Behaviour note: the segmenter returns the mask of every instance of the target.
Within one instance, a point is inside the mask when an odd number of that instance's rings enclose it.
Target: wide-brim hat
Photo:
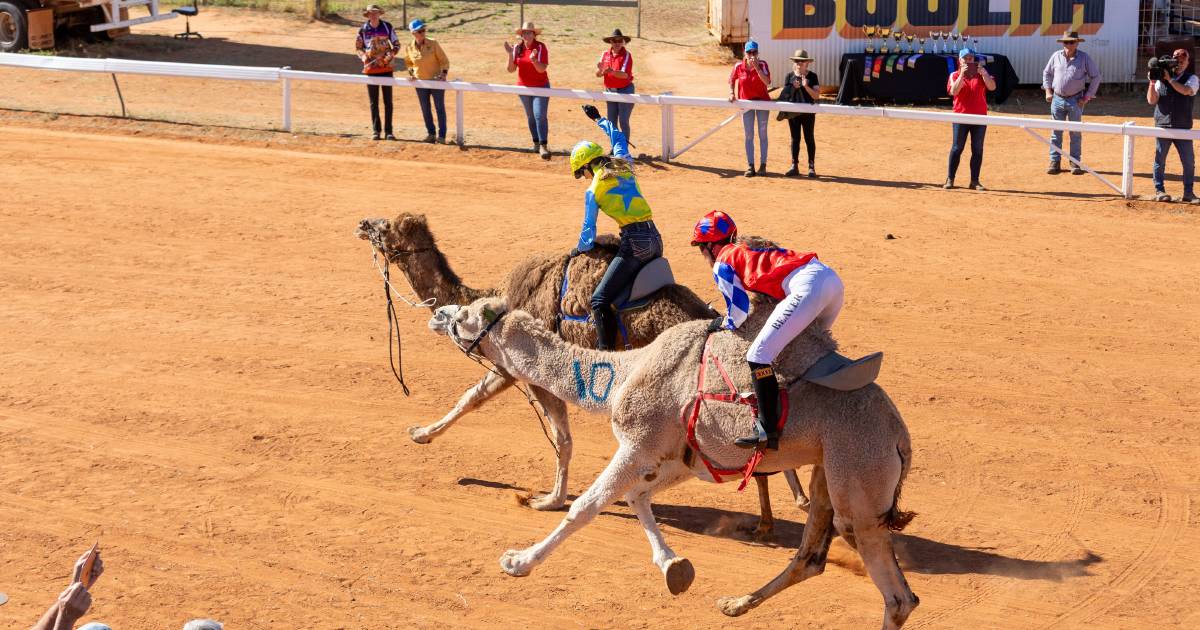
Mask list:
[[[375,4],[371,4],[364,9],[362,13],[363,17],[369,17],[370,12],[376,11],[380,13],[382,16],[385,12],[379,5]]]
[[[620,39],[623,43],[629,43],[632,38],[624,35],[619,28],[613,31],[611,35],[602,39],[606,43],[612,43]]]
[[[1069,30],[1064,33],[1064,35],[1056,40],[1058,42],[1083,42],[1087,40],[1079,37],[1078,31],[1071,31]]]
[[[813,58],[809,54],[807,50],[803,49],[797,49],[789,59],[793,61],[813,61]]]
[[[534,32],[535,36],[540,34],[543,31],[539,28],[535,28],[533,21],[527,21],[519,28],[514,32],[519,35],[526,31]]]

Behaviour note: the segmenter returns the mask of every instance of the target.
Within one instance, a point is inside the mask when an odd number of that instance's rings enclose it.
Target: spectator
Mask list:
[[[793,62],[793,70],[786,75],[778,100],[784,102],[815,104],[819,99],[819,84],[817,75],[809,69],[813,59],[806,50],[796,50],[790,58]],[[815,178],[815,141],[814,136],[815,114],[809,113],[779,112],[779,117],[788,121],[791,138],[791,167],[784,175],[789,176],[799,176],[798,159],[802,131],[807,150],[808,164],[808,177]]]
[[[409,23],[409,28],[414,40],[406,46],[406,63],[410,79],[433,80],[446,80],[450,63],[439,43],[426,37],[426,25],[423,20],[417,19]],[[441,89],[415,88],[427,132],[424,142],[432,142],[444,143],[447,131],[445,103],[445,91]],[[436,137],[431,102],[436,109],[437,119]]]
[[[528,87],[549,88],[550,84],[546,70],[548,65],[548,47],[536,39],[542,30],[535,28],[533,22],[526,22],[515,33],[521,37],[521,42],[514,46],[505,41],[504,46],[508,56],[508,72],[518,72],[518,85]],[[547,144],[548,128],[548,97],[521,95],[520,99],[524,108],[535,151],[544,159],[549,160],[550,156]]]
[[[1200,80],[1190,69],[1190,55],[1186,49],[1176,49],[1172,55],[1178,65],[1175,75],[1163,70],[1150,72],[1147,93],[1148,104],[1155,105],[1154,118],[1156,127],[1170,129],[1191,129],[1193,121],[1192,111],[1197,90],[1200,86]],[[1200,203],[1194,195],[1194,149],[1192,140],[1157,138],[1153,171],[1153,179],[1157,201],[1171,202],[1171,198],[1165,191],[1164,179],[1165,163],[1172,144],[1176,148],[1182,165],[1183,195],[1182,200],[1186,203]]]
[[[625,94],[632,94],[636,91],[633,83],[632,56],[625,46],[632,39],[623,35],[620,29],[615,29],[611,35],[602,39],[611,47],[603,53],[597,65],[596,77],[602,77],[606,92]],[[629,123],[634,103],[621,103],[609,101],[607,105],[607,119],[613,122],[625,136],[627,141],[631,137]]]
[[[31,630],[69,630],[74,627],[75,622],[87,612],[92,602],[91,596],[88,590],[89,585],[93,585],[103,572],[103,564],[98,550],[94,547],[86,552],[76,561],[70,584],[47,610]],[[84,569],[93,553],[94,558],[87,576],[83,576]],[[108,627],[101,624],[87,624],[96,630]]]
[[[729,77],[730,91],[729,100],[769,100],[768,87],[771,81],[768,63],[758,59],[758,43],[750,39],[745,45],[743,59],[733,69]],[[744,174],[747,177],[766,174],[767,151],[768,147],[767,132],[768,111],[751,109],[743,112],[742,116],[745,136],[745,148],[748,167]],[[757,174],[754,167],[754,128],[757,120],[760,149],[760,158]]]
[[[1077,49],[1084,40],[1074,31],[1068,31],[1057,41],[1063,44],[1063,49],[1052,54],[1043,72],[1043,85],[1046,101],[1051,103],[1051,115],[1054,120],[1081,122],[1084,106],[1095,97],[1100,84],[1100,72],[1097,63],[1086,53]],[[1053,130],[1051,136],[1050,161],[1047,174],[1057,174],[1061,172],[1062,130]],[[1070,141],[1070,154],[1074,165],[1071,174],[1080,175],[1085,173],[1080,166],[1082,137],[1081,132],[1073,131],[1069,133]]]
[[[953,100],[953,111],[957,113],[983,115],[987,114],[986,92],[995,90],[996,84],[994,79],[977,59],[973,49],[963,48],[959,53],[959,69],[952,73],[948,80],[947,89]],[[954,188],[954,180],[967,139],[969,134],[971,141],[971,153],[970,168],[971,174],[970,189],[985,191],[979,180],[983,157],[984,140],[987,129],[987,125],[977,124],[952,124],[953,142],[949,156],[948,173],[944,188],[949,189]]]
[[[363,73],[372,77],[394,77],[394,71],[392,62],[399,49],[398,38],[391,24],[380,19],[384,12],[378,5],[372,4],[367,7],[363,14],[368,19],[359,30],[356,41],[357,54],[363,64]],[[386,133],[386,140],[395,140],[392,127],[393,113],[392,86],[367,85],[373,128],[372,140],[379,140],[381,132]],[[379,113],[379,97],[381,87],[384,101],[384,121],[382,128]]]

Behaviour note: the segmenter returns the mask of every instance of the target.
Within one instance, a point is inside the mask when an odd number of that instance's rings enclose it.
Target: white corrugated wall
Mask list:
[[[822,39],[775,39],[771,36],[773,31],[772,16],[786,0],[749,0],[750,36],[760,44],[760,56],[770,64],[773,80],[778,84],[791,67],[790,57],[795,49],[807,49],[815,59],[814,69],[823,85],[836,85],[839,81],[837,70],[842,53],[863,52],[866,44],[865,36],[860,35],[854,39],[844,39],[833,29]],[[1137,65],[1138,10],[1135,0],[1105,0],[1105,20],[1097,33],[1083,36],[1087,41],[1080,47],[1098,62],[1105,82],[1128,82],[1141,79],[1144,73]],[[980,52],[1007,55],[1022,84],[1040,84],[1042,71],[1050,55],[1062,47],[1055,40],[1063,34],[1056,32],[1042,35],[979,37]],[[839,11],[844,11],[845,0],[836,0]],[[930,51],[932,44],[926,41],[926,52]],[[969,25],[965,31],[971,35]],[[1008,0],[998,0],[1006,5]]]
[[[749,36],[748,16],[750,0],[708,0],[708,25],[711,34],[723,44],[735,44],[745,42]]]

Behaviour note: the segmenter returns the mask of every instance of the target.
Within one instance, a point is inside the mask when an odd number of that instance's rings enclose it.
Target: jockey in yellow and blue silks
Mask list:
[[[590,304],[598,338],[597,347],[602,350],[614,350],[618,324],[613,302],[632,283],[643,266],[655,258],[662,256],[663,246],[662,239],[652,220],[650,208],[642,194],[632,170],[632,159],[625,134],[610,121],[602,117],[594,106],[586,105],[582,109],[609,136],[613,154],[607,155],[597,143],[582,140],[573,148],[569,166],[577,179],[590,174],[592,181],[585,195],[585,215],[578,244],[571,256],[593,249],[596,233],[596,221],[600,212],[612,217],[620,227],[620,243],[618,251],[592,295]]]

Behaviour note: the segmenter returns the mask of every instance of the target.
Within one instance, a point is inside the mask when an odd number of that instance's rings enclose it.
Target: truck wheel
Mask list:
[[[14,53],[26,48],[28,33],[25,11],[22,6],[10,1],[0,0],[0,52],[9,53]]]

